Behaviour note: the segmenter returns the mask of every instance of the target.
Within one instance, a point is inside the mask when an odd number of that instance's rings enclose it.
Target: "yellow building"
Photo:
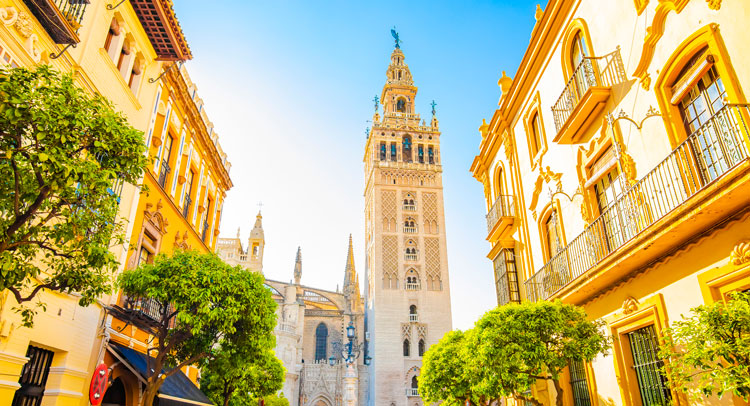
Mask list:
[[[88,91],[104,95],[114,103],[116,109],[124,113],[132,126],[147,133],[157,118],[155,108],[163,83],[158,78],[167,62],[189,59],[191,55],[168,0],[147,1],[135,0],[121,2],[76,0],[0,0],[0,64],[29,67],[46,63],[63,72],[73,72],[76,83]],[[77,305],[79,298],[74,295],[43,291],[40,299],[47,304],[47,311],[36,315],[34,329],[20,327],[20,318],[12,309],[16,304],[7,291],[0,298],[0,405],[88,405],[88,390],[92,370],[103,358],[101,321],[104,317],[103,306],[116,298],[102,297],[100,303],[84,308]],[[132,233],[137,218],[139,193],[133,185],[124,185],[121,191],[120,218],[128,223],[128,233]],[[123,246],[113,248],[121,263],[125,264],[128,252]]]
[[[695,404],[673,390],[658,369],[663,362],[653,352],[666,327],[697,305],[725,299],[728,292],[750,288],[750,159],[750,114],[744,92],[750,89],[750,59],[745,22],[750,20],[750,9],[746,2],[706,0],[621,0],[608,2],[605,8],[599,0],[550,0],[544,10],[538,9],[530,41],[514,79],[502,74],[499,106],[491,119],[480,126],[480,151],[470,168],[475,178],[483,184],[487,207],[489,259],[493,261],[499,305],[513,301],[557,299],[583,307],[592,319],[603,319],[613,339],[612,356],[596,358],[591,364],[572,364],[563,380],[565,405],[611,405]],[[553,386],[539,385],[532,390],[550,405],[556,395]],[[721,398],[706,399],[703,404],[720,405],[745,404],[728,394]]]

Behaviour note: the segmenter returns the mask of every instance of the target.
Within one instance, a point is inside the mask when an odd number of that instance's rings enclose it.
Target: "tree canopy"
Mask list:
[[[152,264],[143,264],[138,268],[124,272],[119,279],[119,285],[130,301],[152,300],[158,304],[156,326],[149,332],[154,335],[153,346],[148,349],[150,371],[163,371],[149,375],[142,404],[150,405],[163,381],[184,366],[191,365],[203,366],[220,355],[222,348],[234,348],[241,352],[258,353],[274,346],[275,304],[270,292],[263,286],[263,279],[260,274],[227,265],[214,254],[200,254],[194,251],[179,251],[170,257],[159,255]]]
[[[599,354],[606,354],[609,347],[608,339],[602,331],[602,321],[589,321],[582,308],[557,302],[544,301],[505,305],[487,312],[468,332],[449,332],[438,344],[431,347],[425,356],[419,392],[431,402],[443,401],[453,404],[468,400],[473,404],[487,404],[508,396],[542,406],[541,401],[528,392],[539,379],[552,381],[557,391],[556,404],[563,405],[563,389],[559,382],[560,375],[570,361],[590,361]]]
[[[711,304],[699,306],[691,310],[691,315],[673,323],[672,327],[668,329],[660,351],[660,357],[668,360],[665,370],[671,386],[690,395],[695,399],[714,394],[720,396],[728,392],[747,400],[750,396],[750,331],[750,292],[741,293],[732,293],[728,302],[721,301]]]
[[[209,361],[207,367],[203,369],[201,390],[214,402],[219,405],[230,406],[255,405],[258,399],[271,395],[283,387],[285,369],[281,362],[274,354],[272,349],[261,351],[243,351],[243,349],[225,345],[213,360]]]
[[[115,222],[120,199],[115,188],[123,182],[137,183],[147,163],[143,134],[130,126],[123,115],[115,111],[110,103],[101,95],[91,95],[75,85],[70,74],[62,75],[43,64],[34,70],[22,68],[0,70],[0,180],[0,256],[0,289],[8,289],[19,304],[32,300],[42,289],[81,294],[80,305],[87,305],[109,290],[118,261],[110,251],[111,245],[124,242],[122,227]],[[22,306],[25,325],[31,325],[34,311]]]

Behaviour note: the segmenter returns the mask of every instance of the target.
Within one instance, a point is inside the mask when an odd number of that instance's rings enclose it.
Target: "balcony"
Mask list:
[[[749,105],[725,105],[702,126],[690,135],[659,164],[625,192],[581,233],[524,283],[528,299],[533,301],[547,299],[553,296],[566,297],[573,303],[587,298],[625,277],[634,270],[647,265],[669,253],[687,241],[698,232],[709,229],[735,213],[745,205],[750,194],[750,163],[748,159],[748,119],[750,115]],[[637,251],[638,255],[628,255]],[[570,286],[575,281],[576,287]]]
[[[414,262],[418,260],[418,258],[417,254],[405,254],[405,261],[410,262]]]
[[[512,195],[500,195],[496,198],[495,202],[488,212],[486,216],[488,231],[488,235],[487,239],[491,242],[495,242],[500,239],[505,232],[510,229],[513,224],[515,217],[515,197]]]
[[[418,388],[407,388],[406,391],[406,396],[409,397],[419,397],[419,395]]]
[[[81,26],[86,7],[91,2],[88,0],[25,0],[24,2],[56,44],[76,44],[81,41],[77,35],[78,28]]]
[[[282,322],[277,325],[277,330],[283,332],[289,333],[292,334],[296,334],[296,326],[290,323],[286,323]]]
[[[149,332],[154,333],[164,319],[168,317],[173,311],[173,307],[169,304],[165,306],[159,301],[153,298],[135,297],[128,297],[123,294],[119,304],[112,306],[108,306],[107,311],[115,317],[127,323],[130,323]],[[174,328],[176,317],[172,316],[169,320],[168,328]]]
[[[625,81],[627,76],[618,49],[602,57],[584,57],[574,70],[561,95],[552,108],[557,133],[553,140],[555,143],[568,144],[579,143],[585,131],[603,109],[610,95],[612,86]]]
[[[416,211],[416,205],[412,204],[406,204],[404,205],[403,206],[403,210],[406,211]]]
[[[420,285],[418,282],[414,283],[410,282],[406,282],[408,283],[405,283],[405,289],[411,291],[416,291],[420,289]]]
[[[415,323],[419,322],[419,319],[418,314],[409,314],[409,320],[411,323]]]
[[[406,233],[415,233],[417,232],[417,228],[415,227],[406,226],[403,228],[403,232]]]

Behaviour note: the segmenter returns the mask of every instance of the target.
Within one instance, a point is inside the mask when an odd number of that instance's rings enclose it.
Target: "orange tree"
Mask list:
[[[159,255],[153,264],[145,264],[133,270],[122,272],[118,282],[126,296],[136,298],[149,298],[160,304],[155,328],[151,331],[155,339],[151,341],[153,346],[147,349],[148,364],[145,389],[141,405],[151,406],[164,380],[188,365],[206,366],[209,362],[220,358],[222,348],[235,348],[239,354],[258,353],[273,346],[274,340],[272,333],[276,319],[275,312],[276,304],[268,290],[263,286],[264,280],[260,274],[247,271],[238,266],[232,267],[223,262],[214,254],[200,254],[194,251],[179,251],[170,257]]]
[[[85,306],[110,289],[112,277],[119,262],[110,251],[110,245],[124,242],[123,228],[115,222],[119,201],[114,185],[124,182],[134,183],[138,181],[147,163],[143,134],[130,126],[123,115],[114,111],[111,104],[101,95],[91,95],[74,85],[71,74],[62,75],[44,65],[32,70],[18,68],[0,71],[0,289],[10,291],[18,304],[26,326],[32,325],[34,310],[23,305],[45,290],[80,294],[80,304]]]

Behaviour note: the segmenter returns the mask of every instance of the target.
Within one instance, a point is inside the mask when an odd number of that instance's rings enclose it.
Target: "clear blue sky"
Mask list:
[[[333,290],[342,283],[349,232],[354,235],[355,257],[361,284],[364,280],[363,155],[367,122],[373,116],[372,98],[381,91],[393,44],[389,29],[395,25],[403,41],[402,48],[418,89],[417,111],[429,120],[430,102],[435,99],[440,123],[448,252],[454,328],[465,329],[496,304],[491,262],[487,259],[485,208],[481,186],[468,171],[478,149],[481,118],[491,118],[501,94],[497,82],[503,69],[513,76],[530,38],[537,1],[319,1],[234,1],[198,2],[191,0],[175,0],[175,9],[195,58],[187,66],[232,163],[233,188],[228,194],[221,226],[221,236],[234,236],[239,225],[246,240],[258,209],[257,203],[262,200],[266,241],[264,272],[269,279],[291,280],[296,246],[303,246],[303,284]]]

